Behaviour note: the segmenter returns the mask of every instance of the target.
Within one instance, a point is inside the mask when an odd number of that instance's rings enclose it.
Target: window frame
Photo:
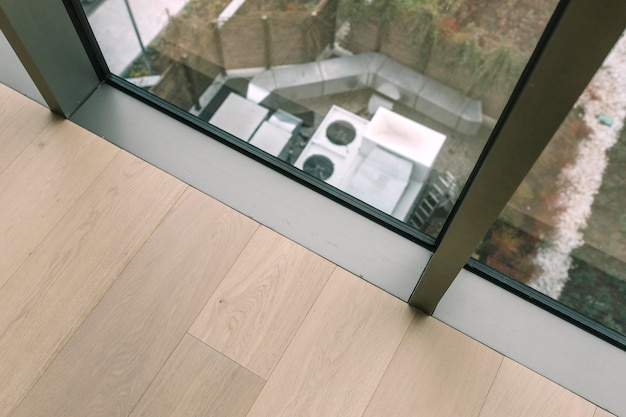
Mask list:
[[[566,309],[552,309],[574,324],[552,319],[551,309],[538,293],[520,288],[489,270],[483,270],[467,259],[551,136],[548,132],[556,129],[613,44],[624,28],[625,11],[621,0],[590,2],[583,0],[562,1],[559,21],[552,22],[552,36],[545,38],[496,128],[438,241],[417,243],[423,236],[402,232],[402,227],[383,227],[378,216],[366,208],[348,209],[343,197],[321,184],[322,194],[312,190],[310,182],[285,166],[275,170],[262,152],[233,146],[234,139],[208,128],[208,135],[222,141],[206,141],[207,129],[171,108],[164,113],[155,109],[161,105],[111,76],[89,32],[75,29],[86,21],[77,10],[79,0],[35,0],[28,2],[0,0],[0,26],[52,110],[95,132],[309,248],[393,294],[399,291],[385,288],[386,279],[417,282],[420,269],[428,265],[410,299],[410,303],[610,410],[626,413],[619,394],[626,365],[623,342],[615,343],[615,336],[598,330],[608,344],[586,332],[591,329]],[[499,173],[511,168],[508,158],[528,126],[528,116],[535,114],[536,101],[563,76],[563,52],[582,65],[552,92],[556,102],[544,103],[548,114],[539,127],[545,132],[526,151],[530,157],[515,167],[515,176],[505,178]],[[318,210],[298,210],[293,202],[280,198],[286,189]],[[532,329],[516,320],[527,316],[551,322]],[[185,138],[185,142],[169,148],[163,145],[169,134]],[[146,155],[145,147],[154,145],[154,136],[159,134],[164,140]],[[211,179],[222,174],[234,176],[225,185]],[[600,29],[600,37],[581,29],[582,25]],[[212,166],[209,178],[198,172],[207,163]],[[145,125],[141,126],[127,114],[141,114]],[[271,190],[258,190],[260,181],[270,185]],[[245,178],[236,172],[243,167],[244,172],[256,172]],[[201,148],[209,151],[209,159],[197,154]],[[489,189],[499,189],[497,196],[488,196]],[[490,277],[491,282],[475,279],[478,275]],[[562,335],[563,341],[553,341],[552,334]],[[566,368],[575,363],[576,376]],[[221,155],[226,158],[224,164],[214,162]],[[611,358],[611,368],[603,363]],[[184,160],[195,157],[192,164]]]

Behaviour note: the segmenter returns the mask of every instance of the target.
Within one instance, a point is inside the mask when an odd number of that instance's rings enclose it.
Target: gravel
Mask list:
[[[575,106],[585,108],[584,121],[591,130],[589,137],[579,144],[575,161],[563,169],[559,176],[560,194],[558,198],[559,212],[556,222],[554,235],[548,239],[549,244],[539,249],[534,260],[538,272],[528,285],[553,298],[558,299],[569,276],[568,272],[572,263],[571,252],[584,244],[583,235],[594,199],[602,183],[603,176],[607,163],[607,151],[618,141],[626,115],[626,36],[623,34]],[[598,116],[610,116],[613,120],[612,125],[608,126],[600,121]]]

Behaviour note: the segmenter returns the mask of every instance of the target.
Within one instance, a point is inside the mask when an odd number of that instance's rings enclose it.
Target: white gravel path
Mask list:
[[[538,272],[531,282],[530,286],[557,300],[569,276],[568,272],[572,263],[571,252],[583,244],[583,235],[595,196],[600,188],[607,161],[606,153],[617,141],[623,128],[623,123],[626,116],[626,36],[623,35],[611,52],[585,92],[580,97],[577,104],[585,109],[584,121],[592,131],[589,138],[580,143],[576,159],[574,163],[564,168],[559,176],[560,192],[558,203],[561,210],[555,226],[555,234],[550,239],[551,244],[538,250],[534,261]],[[613,117],[613,125],[609,127],[600,123],[597,117],[600,113]]]

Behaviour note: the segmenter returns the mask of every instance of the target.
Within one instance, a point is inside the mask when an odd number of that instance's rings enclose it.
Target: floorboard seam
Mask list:
[[[488,390],[486,394],[483,399],[481,406],[476,416],[476,417],[480,417],[482,413],[487,400],[491,392],[498,374],[499,374],[501,368],[504,361],[505,356],[500,354],[501,355],[500,362],[492,380]]]

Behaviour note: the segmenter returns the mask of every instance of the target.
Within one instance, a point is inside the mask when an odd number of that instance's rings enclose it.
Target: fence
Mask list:
[[[351,22],[351,30],[342,43],[343,47],[355,53],[370,51],[375,51],[383,53],[402,63],[471,97],[482,101],[484,113],[498,118],[523,68],[523,61],[517,53],[504,47],[482,47],[471,38],[456,36],[442,28],[428,12],[411,11],[386,22],[374,15],[366,16]]]
[[[168,47],[161,47],[161,52],[176,60],[185,54],[193,55],[227,69],[235,69],[261,67],[301,63],[315,60],[325,47],[334,41],[336,1],[323,1],[312,11],[297,10],[293,11],[259,11],[249,8],[241,10],[219,26],[215,19],[211,21],[196,19],[192,16],[174,17],[169,28],[161,34],[161,39]]]

